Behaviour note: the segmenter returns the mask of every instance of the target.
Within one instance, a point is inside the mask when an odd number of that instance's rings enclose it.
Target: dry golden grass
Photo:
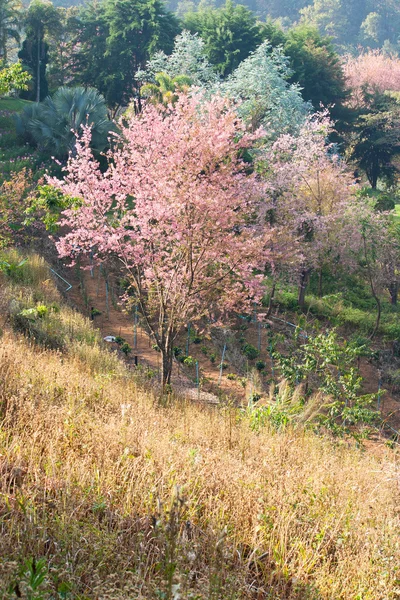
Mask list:
[[[400,597],[400,561],[399,534],[400,478],[397,452],[384,449],[378,457],[341,442],[320,438],[300,430],[275,433],[264,427],[258,432],[252,431],[247,415],[229,407],[214,408],[187,403],[176,397],[163,407],[145,385],[146,377],[133,373],[103,347],[90,321],[63,305],[43,260],[33,254],[21,272],[0,280],[0,311],[6,315],[0,347],[0,597],[4,600],[21,597],[31,600],[66,598],[91,599],[182,598],[223,600],[244,598],[286,600],[392,600]],[[13,324],[13,312],[42,303],[60,305],[36,321],[42,345],[61,335],[64,352],[48,350],[8,331],[7,321]],[[296,397],[286,397],[284,384],[280,387],[281,402],[296,404]]]
[[[247,420],[231,408],[215,409],[175,401],[161,408],[150,393],[139,390],[132,375],[122,367],[119,376],[90,372],[81,361],[37,348],[6,333],[0,345],[0,400],[2,424],[0,432],[1,478],[0,513],[0,579],[4,598],[12,598],[16,580],[23,598],[61,598],[62,585],[70,587],[69,598],[238,598],[388,600],[400,597],[399,550],[399,469],[394,451],[379,459],[355,448],[299,432],[274,433],[264,428],[258,435],[250,430]],[[26,576],[17,574],[25,559],[45,557],[47,575],[40,587],[45,595],[28,595]],[[171,505],[171,495],[178,485],[180,490]]]

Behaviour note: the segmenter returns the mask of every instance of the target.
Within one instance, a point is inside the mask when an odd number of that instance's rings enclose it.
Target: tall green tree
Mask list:
[[[376,189],[379,179],[385,179],[387,183],[393,184],[398,170],[394,163],[394,157],[400,153],[400,104],[393,98],[385,95],[377,94],[375,98],[369,100],[368,107],[358,118],[351,133],[347,149],[348,157],[358,165],[365,173],[372,188]]]
[[[46,37],[49,45],[49,63],[47,71],[47,76],[49,87],[51,93],[55,91],[60,87],[67,85],[73,80],[73,63],[74,41],[76,29],[78,9],[77,7],[68,7],[70,8],[57,7],[59,21],[48,33]]]
[[[38,102],[47,96],[48,90],[48,86],[46,76],[46,66],[48,62],[48,53],[49,47],[45,37],[47,33],[51,30],[59,27],[59,14],[57,10],[50,1],[44,0],[33,0],[29,6],[26,15],[25,23],[26,31],[26,38],[18,55],[24,65],[31,71],[33,79],[33,87],[21,96]]]
[[[197,12],[188,13],[184,19],[184,25],[186,29],[201,36],[205,44],[205,51],[211,63],[215,66],[217,71],[224,77],[230,74],[263,40],[263,35],[254,15],[246,6],[236,5],[230,0],[226,0],[225,5],[217,9],[208,7]]]
[[[329,38],[321,36],[318,30],[314,27],[302,24],[288,30],[284,47],[284,52],[289,58],[289,64],[293,72],[290,81],[299,84],[302,89],[302,93],[304,100],[312,102],[314,108],[319,109],[321,104],[325,106],[335,105],[332,113],[334,117],[339,116],[342,103],[347,98],[347,93],[343,69],[340,57],[335,51]]]
[[[116,109],[122,105],[127,105],[134,95],[137,88],[135,73],[144,66],[152,54],[157,50],[163,50],[168,53],[172,51],[173,41],[179,30],[178,21],[172,13],[167,12],[161,0],[105,0],[100,3],[92,3],[83,10],[78,20],[76,43],[78,50],[75,55],[75,82],[96,87],[104,96],[108,105]]]

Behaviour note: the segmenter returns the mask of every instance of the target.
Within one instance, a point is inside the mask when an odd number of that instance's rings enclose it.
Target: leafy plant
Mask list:
[[[259,356],[259,352],[257,348],[251,344],[247,343],[242,347],[242,352],[249,360],[253,360]]]
[[[17,130],[20,136],[24,136],[46,150],[60,157],[66,157],[69,151],[74,152],[76,143],[76,134],[81,133],[81,126],[88,125],[91,129],[91,147],[97,150],[102,150],[106,145],[109,132],[113,129],[112,123],[108,120],[107,109],[103,96],[93,88],[76,87],[72,88],[60,87],[52,97],[48,96],[43,102],[30,104],[26,106],[17,118]]]
[[[188,356],[184,358],[183,363],[185,365],[189,367],[195,366],[194,365],[196,361],[192,356]]]
[[[127,356],[132,352],[132,347],[126,342],[124,342],[120,347],[121,351]]]

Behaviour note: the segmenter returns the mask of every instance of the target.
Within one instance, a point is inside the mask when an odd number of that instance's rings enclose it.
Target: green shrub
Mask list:
[[[257,348],[251,344],[247,343],[242,347],[242,352],[249,360],[253,360],[257,358],[259,356],[259,352]]]
[[[266,364],[264,361],[260,360],[258,361],[257,361],[255,365],[257,370],[259,371],[263,371],[264,368],[265,370]]]
[[[228,373],[226,377],[227,377],[228,380],[230,380],[234,381],[238,379],[238,376],[236,374],[232,373]]]
[[[128,356],[128,354],[132,352],[132,347],[126,342],[124,342],[120,347],[121,351],[127,356]]]

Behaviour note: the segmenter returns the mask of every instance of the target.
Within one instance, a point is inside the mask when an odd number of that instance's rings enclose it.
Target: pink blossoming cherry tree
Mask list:
[[[174,341],[184,326],[206,317],[221,321],[233,311],[249,308],[263,296],[262,281],[266,263],[270,260],[270,233],[265,226],[265,191],[263,183],[242,158],[244,151],[254,145],[261,132],[250,134],[227,101],[218,97],[206,102],[201,96],[189,97],[182,95],[174,107],[146,106],[142,114],[120,123],[120,132],[108,154],[108,169],[101,171],[90,150],[90,130],[85,128],[76,148],[76,154],[70,157],[64,181],[52,180],[53,184],[70,196],[81,198],[81,207],[65,211],[61,224],[70,231],[58,242],[58,253],[65,258],[90,253],[100,262],[115,256],[123,266],[131,287],[130,292],[161,352],[163,386],[171,381]]]

